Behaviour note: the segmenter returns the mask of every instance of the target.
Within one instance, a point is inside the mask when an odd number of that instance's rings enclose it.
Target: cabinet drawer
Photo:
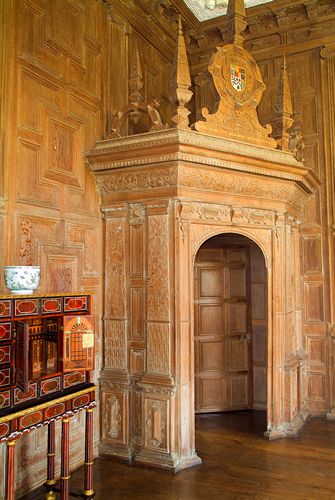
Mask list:
[[[1,345],[0,348],[0,366],[6,364],[10,364],[12,359],[12,346],[10,345]]]
[[[11,317],[11,308],[12,310],[11,304],[11,300],[0,300],[0,317],[3,318]]]
[[[32,400],[37,398],[37,385],[38,384],[34,383],[29,385],[29,388],[27,392],[23,392],[18,388],[17,387],[14,391],[14,404],[16,405],[26,401]]]
[[[88,311],[88,296],[78,296],[76,297],[70,296],[64,298],[64,312]]]
[[[12,372],[11,368],[2,368],[4,369],[0,369],[0,389],[9,385],[11,385],[11,372]]]
[[[15,299],[15,316],[17,317],[21,317],[34,315],[38,315],[39,313],[39,300],[37,299]]]
[[[11,340],[12,336],[12,326],[10,322],[6,322],[4,323],[0,323],[0,342],[2,341],[6,341]]]
[[[50,314],[61,313],[62,311],[62,299],[60,298],[54,297],[56,298],[42,298],[41,301],[41,313],[44,314]]]
[[[7,391],[0,392],[0,409],[6,408],[10,406],[10,399],[11,401],[10,394],[10,390],[5,390]]]

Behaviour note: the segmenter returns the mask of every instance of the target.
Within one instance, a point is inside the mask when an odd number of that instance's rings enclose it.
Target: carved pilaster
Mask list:
[[[335,241],[333,229],[335,218],[335,207],[334,200],[335,190],[334,186],[335,140],[335,44],[322,48],[321,54],[323,94],[325,147],[326,175],[327,207],[328,242],[329,258],[329,286],[330,308],[330,324],[335,325],[335,273],[334,269],[335,263]],[[335,344],[334,340],[330,335],[329,340],[329,358],[330,362],[329,366],[330,378],[330,414],[335,414],[335,371],[334,362]],[[334,416],[327,415],[332,419]]]

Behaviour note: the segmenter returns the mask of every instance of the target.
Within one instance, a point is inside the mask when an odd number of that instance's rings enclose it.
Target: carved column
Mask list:
[[[48,440],[47,463],[47,479],[45,484],[49,488],[56,484],[55,475],[55,421],[51,421],[48,425]]]
[[[62,417],[62,426],[61,449],[61,466],[60,489],[60,500],[69,500],[69,491],[70,473],[69,456],[70,452],[69,447],[69,433],[70,417]]]
[[[335,190],[334,186],[335,178],[334,170],[335,158],[335,43],[325,47],[321,51],[322,89],[323,91],[324,121],[326,178],[325,180],[327,193],[327,216],[328,238],[329,264],[329,282],[330,312],[328,333],[329,335],[329,358],[330,390],[330,411],[327,418],[335,419],[335,367],[334,363],[335,353],[335,339],[333,334],[335,327],[335,230],[335,206],[334,202]]]
[[[7,447],[6,468],[5,491],[5,500],[14,500],[15,498],[14,488],[15,488],[14,466],[14,462],[15,450],[16,440],[8,440],[6,443]]]
[[[83,496],[89,498],[94,497],[93,482],[93,408],[87,408],[86,411],[85,434],[85,453],[84,476],[84,485]]]

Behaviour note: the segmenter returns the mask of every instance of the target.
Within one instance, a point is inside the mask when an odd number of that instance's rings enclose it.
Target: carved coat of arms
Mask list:
[[[230,69],[230,75],[231,83],[234,89],[240,92],[245,88],[246,80],[246,75],[245,68],[238,66],[234,64],[231,64]]]

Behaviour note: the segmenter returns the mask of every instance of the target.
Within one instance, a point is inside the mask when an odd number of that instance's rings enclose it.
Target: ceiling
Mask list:
[[[205,21],[226,14],[228,0],[183,0],[184,2],[197,18],[200,21]],[[245,5],[247,8],[266,3],[269,3],[273,0],[245,0]]]

